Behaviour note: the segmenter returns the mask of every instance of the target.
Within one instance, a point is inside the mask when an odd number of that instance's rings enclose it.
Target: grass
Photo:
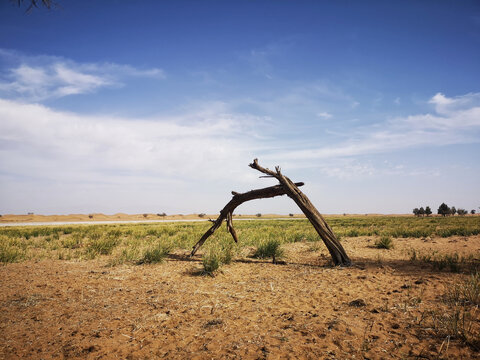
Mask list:
[[[13,227],[0,228],[0,261],[4,263],[23,260],[48,258],[55,259],[92,259],[109,256],[111,264],[140,261],[148,249],[153,249],[156,242],[168,242],[172,248],[189,250],[211,225],[206,221],[198,223],[122,224]],[[371,216],[367,217],[341,216],[328,216],[327,221],[338,238],[353,238],[361,236],[380,237],[380,243],[384,237],[397,238],[419,238],[435,236],[468,236],[480,233],[480,218],[476,216],[456,217],[438,217],[418,218],[411,216]],[[271,238],[278,242],[278,250],[284,243],[303,242],[320,243],[319,247],[323,247],[320,238],[309,222],[305,220],[285,220],[249,221],[235,222],[235,226],[241,245],[233,244],[229,234],[219,230],[208,240],[208,244],[215,243],[223,254],[220,263],[228,263],[239,250],[239,246],[263,247]],[[439,269],[454,269],[458,262],[462,266],[462,259],[442,258],[431,259],[431,264]]]
[[[275,264],[278,259],[282,257],[284,253],[281,247],[280,242],[276,239],[269,239],[260,243],[258,246],[256,251],[253,256],[254,257],[262,259],[267,258],[272,258],[272,262]]]
[[[221,264],[221,257],[219,253],[213,249],[211,249],[202,257],[203,273],[204,275],[208,275],[213,276],[214,274],[219,268]]]
[[[394,246],[392,239],[388,236],[383,236],[375,242],[375,247],[381,249],[392,249]]]
[[[478,309],[480,298],[480,273],[475,273],[459,284],[451,285],[447,290],[443,297],[446,306],[443,311],[435,310],[430,312],[430,327],[439,338],[458,339],[462,341],[476,350],[480,350],[480,314]]]
[[[469,273],[477,273],[480,269],[480,264],[477,257],[474,253],[467,256],[461,256],[457,253],[449,254],[439,254],[436,252],[421,253],[416,251],[415,249],[410,249],[410,262],[425,263],[431,265],[433,269],[439,271],[446,270],[457,273],[463,271]]]
[[[163,243],[159,243],[146,249],[141,257],[137,262],[137,264],[148,264],[159,263],[163,262],[165,258],[172,249],[172,245]]]
[[[13,263],[18,261],[22,259],[24,256],[23,252],[20,251],[17,247],[10,245],[7,243],[3,243],[1,244],[0,245],[0,262],[3,263]]]

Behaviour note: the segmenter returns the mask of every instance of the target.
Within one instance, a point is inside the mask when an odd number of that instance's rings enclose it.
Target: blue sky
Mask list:
[[[13,2],[0,2],[0,213],[159,213],[217,213],[231,197],[230,190],[243,191],[275,184],[272,179],[262,179],[247,165],[257,156],[261,165],[272,168],[277,164],[292,180],[305,182],[304,191],[322,213],[410,213],[414,207],[430,205],[435,211],[442,202],[468,210],[480,207],[480,4],[475,1],[161,1],[59,1],[56,10],[36,9],[27,14]],[[299,213],[292,200],[281,198],[254,202],[241,206],[237,213]]]

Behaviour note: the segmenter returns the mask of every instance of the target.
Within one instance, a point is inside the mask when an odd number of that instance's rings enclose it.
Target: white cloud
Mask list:
[[[480,92],[452,98],[448,98],[441,94],[435,95],[429,102],[435,105],[435,114],[423,114],[393,119],[370,127],[359,128],[354,132],[349,134],[349,139],[335,146],[312,148],[305,148],[273,155],[280,159],[295,160],[300,167],[302,163],[318,159],[323,159],[343,157],[350,157],[367,154],[381,153],[424,146],[441,146],[453,144],[472,143],[479,142],[478,132],[480,131]]]
[[[0,159],[3,172],[18,176],[26,176],[49,180],[115,182],[133,176],[147,181],[162,181],[169,178],[185,179],[216,180],[224,178],[249,179],[243,175],[246,166],[258,148],[254,141],[252,125],[258,126],[264,120],[247,116],[211,112],[205,110],[183,115],[176,118],[134,119],[78,115],[71,113],[56,111],[42,105],[22,103],[0,99]]]
[[[163,70],[157,68],[147,69],[138,69],[128,65],[122,65],[111,63],[78,63],[68,59],[52,56],[26,56],[12,51],[0,50],[0,57],[10,63],[10,68],[0,75],[0,94],[32,101],[40,101],[51,98],[57,98],[72,95],[91,93],[103,87],[121,86],[123,80],[127,77],[146,77],[160,79],[165,77]]]
[[[328,119],[330,119],[332,116],[333,115],[327,112],[320,112],[316,114],[318,115],[317,116],[321,118]]]

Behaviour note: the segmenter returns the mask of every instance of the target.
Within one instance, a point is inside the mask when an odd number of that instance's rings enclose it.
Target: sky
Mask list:
[[[139,213],[165,213],[169,214],[216,213],[231,199],[231,190],[239,192],[275,185],[276,179],[258,178],[261,174],[247,166],[255,157],[263,167],[280,166],[283,174],[295,181],[306,182],[302,189],[321,213],[411,213],[413,208],[429,206],[435,211],[442,202],[460,208],[480,210],[480,3],[476,1],[306,1],[302,0],[184,1],[57,0],[51,11],[43,7],[26,12],[27,5],[11,1],[0,1],[0,214]],[[238,208],[236,213],[301,213],[292,200],[285,197],[247,202]]]

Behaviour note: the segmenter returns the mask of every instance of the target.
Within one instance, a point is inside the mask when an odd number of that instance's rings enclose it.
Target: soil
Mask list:
[[[298,243],[286,245],[285,265],[273,264],[268,261],[241,257],[225,266],[213,277],[201,274],[201,254],[190,260],[187,250],[175,252],[163,263],[155,265],[124,265],[108,268],[106,259],[86,261],[67,261],[53,260],[31,261],[0,266],[0,359],[156,359],[350,359],[431,358],[470,359],[479,358],[474,349],[458,339],[437,335],[425,315],[432,311],[448,311],[442,297],[448,286],[463,281],[467,275],[435,270],[428,264],[410,262],[407,251],[412,247],[419,251],[438,251],[445,253],[471,254],[480,252],[480,236],[467,238],[395,239],[395,249],[381,250],[372,247],[373,241],[367,238],[348,238],[341,241],[356,265],[346,268],[331,268],[322,243]]]

